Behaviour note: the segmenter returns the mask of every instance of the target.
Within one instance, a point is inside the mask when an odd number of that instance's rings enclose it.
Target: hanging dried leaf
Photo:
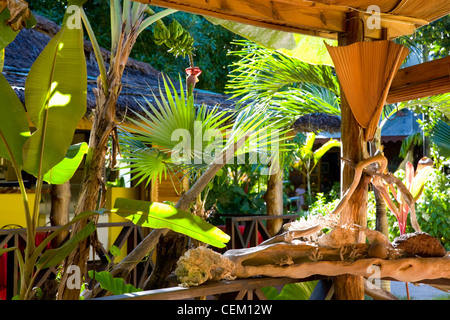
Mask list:
[[[9,25],[13,31],[17,31],[22,29],[27,26],[27,21],[32,18],[32,14],[28,7],[28,3],[22,0],[0,0],[0,13],[7,7],[10,13],[10,18],[4,22]]]
[[[365,141],[372,140],[375,133],[388,92],[392,81],[397,71],[408,54],[409,50],[405,47],[384,39],[383,41],[359,42],[346,46],[334,47],[326,45],[333,60],[338,77],[353,114],[361,127],[365,129]]]

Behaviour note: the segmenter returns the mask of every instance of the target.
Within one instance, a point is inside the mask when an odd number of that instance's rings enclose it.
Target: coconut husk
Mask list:
[[[443,257],[447,252],[438,239],[424,232],[415,232],[402,235],[394,240],[392,244],[395,248],[399,249],[408,254],[412,256],[427,257]]]

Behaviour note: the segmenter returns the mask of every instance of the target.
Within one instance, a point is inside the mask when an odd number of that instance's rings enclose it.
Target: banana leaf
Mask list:
[[[93,233],[96,229],[95,223],[91,220],[82,230],[78,232],[71,238],[67,241],[60,247],[55,249],[51,249],[44,252],[39,259],[36,264],[37,268],[48,268],[54,266],[58,264],[70,254],[76,247],[78,243],[86,238]]]
[[[439,153],[439,155],[443,156],[447,158],[450,157],[450,125],[442,120],[438,119],[436,123],[436,124],[432,130],[431,136],[431,140],[436,146]]]
[[[70,146],[68,150],[64,159],[59,163],[48,171],[44,176],[44,180],[50,184],[62,184],[66,182],[71,179],[75,172],[78,168],[80,164],[88,150],[88,144],[84,142]]]
[[[87,75],[83,42],[83,28],[69,28],[65,22],[72,15],[66,12],[63,24],[60,30],[50,41],[33,64],[26,80],[25,87],[25,101],[29,117],[36,130],[24,145],[24,170],[33,175],[45,174],[54,166],[64,159],[67,151],[72,142],[73,135],[77,125],[86,112],[87,92]],[[85,1],[69,1],[68,6],[77,5]]]
[[[190,237],[214,246],[221,248],[225,247],[225,243],[229,241],[230,237],[218,228],[210,224],[201,218],[190,213],[178,209],[171,205],[155,202],[151,202],[118,198],[115,202],[114,207],[111,211],[131,221],[135,224],[140,226],[158,229],[159,228],[167,228],[186,235]]]
[[[124,278],[113,278],[111,274],[107,271],[97,272],[93,270],[88,271],[89,277],[100,283],[101,288],[110,292],[114,295],[121,295],[121,294],[137,292],[142,291],[142,289],[137,288],[131,284],[126,284]]]
[[[0,73],[0,156],[7,159],[11,162],[17,165],[18,171],[22,166],[22,147],[30,135],[30,131],[26,114],[21,102],[12,88],[4,76]]]

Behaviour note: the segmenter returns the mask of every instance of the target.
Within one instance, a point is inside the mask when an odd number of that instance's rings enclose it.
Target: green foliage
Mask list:
[[[90,221],[83,229],[78,232],[61,246],[59,248],[46,250],[39,259],[36,264],[36,268],[42,269],[49,268],[57,265],[71,253],[76,247],[79,242],[86,238],[93,233],[96,229],[94,222]]]
[[[167,28],[162,24],[157,24],[153,31],[156,45],[164,45],[170,49],[167,51],[173,53],[176,58],[180,55],[184,58],[187,55],[191,55],[193,51],[194,38],[185,30],[177,20],[172,20],[172,21]]]
[[[45,174],[43,178],[47,183],[52,184],[62,184],[70,180],[75,172],[78,168],[85,155],[88,151],[88,144],[85,142],[77,144],[73,145],[72,144],[69,148],[64,159],[53,167]]]
[[[240,46],[240,50],[235,51],[231,54],[240,57],[239,61],[232,64],[233,69],[230,74],[230,80],[227,85],[227,92],[238,98],[241,103],[245,101],[269,101],[272,105],[277,106],[279,111],[285,116],[290,116],[296,119],[302,114],[317,112],[322,112],[335,115],[340,114],[340,110],[338,101],[339,89],[337,79],[330,66],[309,64],[282,54],[276,51],[264,48],[248,41],[238,41],[234,43]]]
[[[152,228],[167,228],[186,235],[190,237],[214,246],[221,248],[225,247],[225,243],[229,241],[230,237],[219,229],[197,216],[187,212],[178,209],[170,205],[161,203],[119,198],[115,202],[113,212],[124,218],[125,218],[140,226]]]
[[[61,29],[50,41],[33,64],[28,74],[25,86],[25,101],[29,117],[36,128],[31,137],[25,144],[25,155],[24,170],[35,175],[48,172],[54,166],[63,160],[72,141],[75,129],[79,121],[86,114],[87,80],[87,75],[84,51],[82,46],[83,34],[82,30],[75,28],[69,28],[63,25]]]
[[[164,77],[165,94],[161,92],[161,99],[154,97],[155,103],[153,104],[147,101],[147,106],[142,106],[143,115],[135,113],[137,119],[129,118],[131,122],[135,124],[137,128],[126,128],[130,133],[122,132],[120,141],[126,161],[130,163],[127,167],[131,169],[131,173],[135,174],[133,179],[139,179],[138,183],[145,181],[149,183],[152,179],[166,177],[168,172],[174,174],[182,168],[188,170],[196,170],[206,167],[204,151],[210,147],[222,149],[225,130],[229,126],[224,123],[231,117],[217,108],[208,110],[204,104],[199,108],[195,107],[193,95],[186,97],[181,86],[179,95],[172,82]],[[214,138],[204,139],[211,132]],[[148,146],[158,146],[157,148]]]
[[[306,177],[308,189],[309,201],[312,202],[312,195],[310,183],[310,177],[314,169],[324,154],[334,147],[340,147],[341,143],[335,139],[331,139],[316,150],[313,151],[313,148],[316,136],[315,132],[309,132],[306,136],[306,141],[302,144],[297,144],[295,150],[291,151],[289,155],[294,160],[291,160],[292,165],[295,169],[299,170],[302,175]]]
[[[79,219],[97,213],[80,214],[46,238],[37,248],[34,243],[39,212],[41,193],[44,180],[54,183],[63,183],[70,179],[84,156],[84,152],[80,152],[82,145],[71,147],[74,131],[79,121],[86,111],[87,78],[83,44],[83,30],[79,28],[70,28],[65,24],[65,19],[60,31],[53,37],[32,65],[25,84],[25,94],[26,112],[14,91],[3,76],[0,76],[0,119],[4,119],[0,126],[0,155],[10,161],[17,175],[23,202],[27,228],[27,243],[24,256],[16,249],[19,264],[21,281],[20,298],[27,299],[31,297],[35,266],[40,269],[56,265],[70,253],[79,241],[86,237],[95,230],[95,226],[89,225],[59,248],[46,251],[39,257],[48,243],[57,235]],[[29,203],[21,175],[22,169],[37,177],[35,202],[32,211]],[[69,4],[81,5],[84,0],[72,0]],[[34,129],[29,128],[28,115]],[[55,171],[45,176],[54,167]],[[66,19],[72,13],[67,12]]]
[[[283,286],[282,290],[278,293],[277,289],[273,287],[267,287],[261,289],[266,296],[268,300],[309,300],[310,297],[318,281],[308,281],[310,282],[305,282],[288,284]]]
[[[207,208],[214,208],[218,214],[265,214],[266,210],[265,202],[262,197],[265,192],[267,183],[267,176],[260,174],[255,165],[245,164],[230,164],[221,169],[209,186],[209,191],[207,200],[205,206]]]
[[[235,39],[240,38],[223,27],[214,25],[207,21],[203,16],[182,12],[178,12],[165,19],[165,24],[170,25],[174,19],[179,22],[183,27],[194,39],[193,52],[194,65],[203,71],[196,86],[197,89],[208,90],[221,93],[223,92],[228,79],[229,65],[238,58],[227,54],[238,47],[231,42]],[[185,68],[189,66],[189,60],[180,55],[174,60],[172,51],[165,46],[159,46],[154,43],[152,33],[148,32],[143,32],[137,41],[132,52],[131,57],[148,63],[165,74],[172,78],[177,78],[179,74],[185,74]],[[161,10],[155,6],[154,11]]]
[[[120,295],[128,293],[139,292],[143,290],[135,287],[131,284],[126,284],[124,278],[113,278],[110,272],[104,271],[98,272],[91,269],[88,273],[89,277],[100,283],[101,288],[110,292],[114,295]]]
[[[450,14],[432,22],[427,26],[417,29],[412,36],[405,36],[405,38],[409,38],[410,42],[417,48],[421,49],[426,60],[432,60],[448,56],[450,52]]]
[[[431,132],[431,140],[434,144],[436,146],[436,150],[438,155],[448,159],[450,158],[450,124],[438,118]]]
[[[450,218],[449,214],[450,210],[450,206],[449,202],[450,196],[450,175],[445,173],[438,169],[434,169],[426,183],[422,195],[416,203],[417,218],[422,230],[440,239],[441,243],[445,246],[446,250],[450,250]]]

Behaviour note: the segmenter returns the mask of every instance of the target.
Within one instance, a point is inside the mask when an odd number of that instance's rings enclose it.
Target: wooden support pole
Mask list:
[[[358,124],[350,108],[349,104],[341,86],[341,156],[351,161],[356,164],[363,159],[363,156],[367,149],[366,143],[363,142],[363,130]],[[355,223],[361,225],[366,225],[367,191],[367,184],[362,179],[349,201],[347,205],[340,214],[341,223]],[[335,295],[338,300],[360,300],[364,299],[364,288],[363,279],[361,276],[345,275],[335,277]],[[357,12],[349,12],[347,22],[347,32],[338,36],[338,45],[341,46],[349,45],[359,41],[364,41],[364,21],[361,13]],[[341,194],[344,194],[353,181],[354,170],[348,165],[341,160]],[[362,242],[364,237],[360,234],[355,242]]]

